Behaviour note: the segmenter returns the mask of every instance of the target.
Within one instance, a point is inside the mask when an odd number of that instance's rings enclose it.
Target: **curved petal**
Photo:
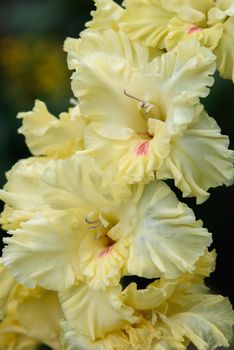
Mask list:
[[[79,227],[77,217],[68,212],[58,212],[50,210],[46,212],[37,214],[15,231],[10,233],[14,233],[13,237],[3,239],[7,244],[3,250],[3,259],[4,263],[9,269],[13,276],[21,283],[32,289],[37,285],[53,290],[58,290],[70,287],[80,277],[79,264],[79,257],[78,253],[81,239],[83,234]]]
[[[42,178],[42,183],[41,188],[43,195],[44,201],[49,204],[52,208],[61,209],[78,208],[81,213],[84,213],[84,218],[91,212],[98,211],[103,207],[116,206],[123,198],[128,197],[130,192],[127,186],[119,182],[112,181],[111,174],[108,172],[103,173],[94,159],[78,153],[77,155],[65,160],[59,160],[53,163],[53,165],[46,168]]]
[[[163,183],[155,181],[145,187],[145,190],[138,208],[137,223],[133,233],[133,240],[130,249],[130,253],[127,267],[130,274],[141,276],[147,278],[156,278],[162,276],[166,278],[175,278],[184,272],[190,272],[194,270],[194,265],[198,259],[204,252],[205,248],[211,243],[211,237],[207,230],[203,228],[201,221],[196,221],[193,212],[184,204],[179,202],[173,192]]]
[[[72,109],[67,113],[60,114],[60,118],[58,119],[48,112],[46,105],[42,101],[37,100],[33,109],[31,112],[18,113],[18,118],[23,118],[23,125],[18,131],[25,136],[27,145],[32,153],[37,156],[42,155],[51,156],[57,158],[64,158],[74,153],[78,149],[82,149],[82,137],[85,124],[80,114],[78,107]]]
[[[59,326],[60,319],[62,315],[60,306],[58,298],[56,293],[38,288],[34,290],[28,292],[19,303],[17,310],[17,315],[21,325],[23,326],[26,331],[28,336],[41,342],[45,343],[55,349],[59,350],[60,324]]]
[[[79,98],[81,111],[86,116],[92,121],[92,125],[96,132],[102,136],[107,138],[121,140],[128,139],[134,134],[136,127],[140,130],[145,129],[145,122],[142,117],[141,112],[136,110],[136,105],[135,101],[127,97],[124,92],[130,78],[132,71],[128,63],[122,59],[104,55],[103,53],[96,53],[87,58],[80,65],[79,71],[73,75],[73,79],[72,86],[74,94]]]
[[[213,1],[193,0],[169,0],[171,1],[164,0],[160,0],[162,4],[163,7],[168,11],[174,12],[178,16],[183,20],[185,21],[192,22],[198,24],[206,24],[206,15],[210,8],[214,6],[215,5]]]
[[[233,16],[227,19],[223,25],[223,33],[222,37],[219,42],[219,43],[214,52],[217,57],[217,66],[220,73],[222,77],[229,79],[232,79],[233,83],[234,81],[234,13]]]
[[[210,118],[204,111],[199,118],[198,122],[193,124],[186,130],[182,136],[175,137],[172,141],[170,154],[165,160],[162,166],[158,171],[156,175],[159,179],[173,178],[177,187],[181,189],[184,197],[189,196],[196,196],[198,204],[203,202],[208,198],[209,194],[207,190],[212,187],[216,187],[224,184],[227,186],[233,182],[234,176],[233,162],[234,158],[234,152],[228,149],[229,141],[228,137],[221,134],[220,129],[213,118]]]
[[[90,29],[99,31],[110,28],[117,29],[118,27],[118,23],[121,15],[123,11],[122,7],[118,5],[118,4],[111,0],[94,0],[96,8],[96,10],[91,12],[93,19],[85,24]]]
[[[168,32],[167,24],[170,19],[173,15],[173,13],[169,12],[162,7],[160,0],[124,0],[125,11],[120,19],[120,28],[124,30],[129,35],[132,40],[141,40],[146,46],[150,46],[158,48],[164,48],[164,43],[163,41]]]
[[[16,283],[15,279],[11,276],[7,269],[2,263],[2,258],[0,258],[0,279],[1,283],[0,294],[0,320],[2,320],[5,314],[6,310],[6,306],[12,290],[14,287]]]
[[[75,349],[84,350],[129,350],[129,340],[127,336],[124,331],[111,332],[105,336],[105,338],[94,341],[89,337],[83,335],[78,332],[71,327],[67,321],[62,321],[61,324],[63,331],[62,339],[66,350],[77,350]]]
[[[81,270],[84,275],[87,279],[87,282],[91,288],[97,289],[117,285],[120,279],[123,274],[123,267],[127,258],[128,254],[128,250],[126,246],[124,241],[117,242],[110,245],[106,245],[105,239],[96,240],[95,241],[91,235],[86,235],[81,243],[80,250],[80,264]]]
[[[215,57],[209,49],[201,46],[198,41],[191,39],[184,42],[180,42],[175,49],[161,56],[154,59],[153,61],[146,65],[144,69],[137,71],[134,77],[126,88],[128,93],[146,102],[152,107],[151,118],[159,119],[165,122],[171,134],[174,135],[179,133],[186,128],[188,124],[196,118],[197,109],[201,111],[202,107],[198,105],[200,97],[206,97],[209,92],[209,87],[213,84],[214,80],[211,76],[215,70]]]
[[[234,323],[234,315],[230,304],[227,299],[226,299],[221,296],[211,295],[202,295],[195,295],[184,297],[184,302],[187,302],[179,312],[174,311],[167,321],[173,337],[178,340],[187,337],[198,349],[203,350],[209,349],[214,350],[221,346],[228,347],[232,336],[232,326]]]
[[[187,22],[182,20],[178,17],[173,17],[168,24],[169,32],[165,40],[165,45],[168,51],[177,46],[180,41],[184,41],[193,38],[197,40],[204,46],[209,48],[213,51],[216,48],[223,33],[223,27],[221,23],[218,23],[211,27],[205,28],[199,27],[192,23]]]
[[[131,283],[123,290],[122,294],[124,297],[124,302],[135,309],[140,310],[151,310],[157,307],[167,299],[175,289],[176,282],[170,281],[165,280],[160,283],[153,283],[149,285],[146,289],[137,289],[136,283]]]
[[[122,328],[127,324],[135,322],[137,319],[133,314],[133,309],[124,305],[121,299],[121,294],[120,296],[121,288],[119,287],[111,287],[104,290],[95,290],[90,288],[84,283],[79,282],[76,286],[71,287],[70,289],[60,293],[61,304],[66,318],[70,326],[76,331],[82,335],[90,338],[94,341],[100,338],[104,338],[108,333],[120,330]]]
[[[47,206],[43,201],[40,189],[40,178],[46,166],[50,164],[50,160],[43,158],[30,158],[17,162],[7,174],[7,182],[3,190],[0,190],[0,199],[6,203],[5,208],[1,216],[1,223],[3,223],[5,229],[14,229],[19,227],[20,223],[31,218],[33,214],[39,210],[43,211]]]

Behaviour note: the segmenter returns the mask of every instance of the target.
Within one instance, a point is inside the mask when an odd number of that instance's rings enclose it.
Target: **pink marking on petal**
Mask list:
[[[149,147],[149,140],[138,144],[135,148],[135,154],[138,156],[144,156],[148,155]]]
[[[98,255],[98,258],[101,258],[109,254],[110,254],[113,249],[114,245],[110,245],[112,246],[105,247]]]
[[[203,29],[201,28],[200,28],[195,25],[190,25],[192,26],[189,26],[188,30],[188,34],[193,34],[195,32],[200,31]]]

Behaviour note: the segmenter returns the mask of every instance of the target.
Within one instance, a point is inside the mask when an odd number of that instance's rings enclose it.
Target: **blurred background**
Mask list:
[[[29,155],[22,135],[16,134],[20,123],[16,118],[17,112],[31,110],[36,98],[44,101],[53,114],[65,111],[69,105],[69,100],[72,96],[70,85],[70,78],[71,72],[67,70],[66,56],[62,49],[64,40],[67,36],[78,37],[79,33],[84,27],[85,22],[90,18],[89,12],[95,7],[91,0],[6,0],[1,0],[0,9],[0,79],[1,83],[0,104],[0,187],[5,183],[5,173],[16,161]],[[213,291],[229,297],[234,305],[234,288],[232,279],[234,275],[234,267],[233,260],[234,248],[232,244],[234,210],[234,187],[221,187],[211,191],[211,198],[203,204],[196,207],[193,199],[185,201],[195,210],[197,218],[202,219],[206,227],[213,233],[214,247],[217,251],[218,255],[216,271],[207,282]],[[230,136],[232,150],[234,141],[234,85],[230,81],[221,79],[217,76],[216,82],[208,98],[203,101],[208,113],[216,119],[224,133]]]

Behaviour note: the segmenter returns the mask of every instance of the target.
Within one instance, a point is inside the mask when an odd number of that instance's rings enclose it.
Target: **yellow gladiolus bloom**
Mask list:
[[[194,265],[211,241],[211,237],[200,221],[196,221],[193,212],[186,205],[179,202],[174,194],[167,185],[159,181],[155,181],[144,187],[140,185],[131,187],[117,181],[106,182],[107,174],[102,174],[93,160],[85,156],[77,155],[68,159],[55,161],[52,165],[47,167],[41,178],[40,188],[47,210],[39,211],[17,229],[9,232],[12,236],[3,240],[7,243],[3,251],[4,262],[18,281],[32,288],[37,285],[54,290],[62,290],[70,287],[75,284],[77,280],[85,280],[93,289],[101,289],[118,284],[121,277],[127,273],[149,278],[154,278],[164,276],[168,278],[175,278],[184,272],[193,271]]]
[[[119,27],[127,33],[132,40],[141,40],[145,45],[157,48],[170,50],[178,45],[180,41],[188,40],[195,37],[202,45],[211,49],[217,57],[217,66],[220,73],[223,77],[234,80],[234,51],[233,47],[234,37],[234,9],[232,0],[221,0],[217,1],[207,0],[135,0],[124,0],[125,10],[120,20]]]
[[[120,287],[103,291],[101,295],[97,295],[85,285],[78,285],[70,290],[60,293],[60,298],[66,320],[62,321],[63,335],[63,340],[68,350],[106,350],[119,349],[123,350],[144,349],[161,350],[186,349],[190,341],[200,350],[210,349],[214,350],[219,346],[228,346],[232,335],[231,326],[234,322],[233,314],[228,300],[220,296],[209,294],[209,290],[204,284],[204,278],[210,274],[214,266],[215,254],[206,252],[199,260],[196,265],[196,269],[193,273],[182,275],[179,279],[173,280],[160,279],[150,284],[144,289],[138,289],[136,283],[131,283],[121,291]],[[120,315],[125,309],[125,321],[119,319]],[[100,310],[100,299],[104,308]],[[89,297],[92,292],[93,296]]]

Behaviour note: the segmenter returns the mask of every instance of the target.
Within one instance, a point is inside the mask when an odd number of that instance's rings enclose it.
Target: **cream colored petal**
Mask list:
[[[15,279],[12,277],[7,269],[2,263],[2,258],[0,258],[0,320],[2,320],[3,319],[6,312],[6,308],[8,300],[10,296],[11,292],[14,287],[16,283]]]
[[[85,24],[90,29],[99,31],[110,28],[117,29],[120,17],[123,11],[122,7],[118,5],[118,4],[111,0],[94,0],[95,2],[96,10],[91,12],[93,19]]]
[[[4,241],[7,244],[3,251],[3,260],[6,265],[14,277],[21,283],[32,289],[37,285],[53,290],[58,290],[70,287],[80,275],[79,268],[78,252],[81,238],[83,234],[79,228],[78,219],[69,212],[59,212],[50,210],[48,212],[37,214],[15,231],[10,233],[15,234],[10,238],[5,238]]]
[[[75,38],[67,37],[64,42],[64,44],[63,48],[66,53],[67,51],[67,59],[68,69],[72,70],[77,68],[79,64],[79,52],[80,48],[81,40],[80,38]]]
[[[112,146],[117,150],[116,155],[116,161],[119,157],[118,170],[118,175],[128,183],[134,183],[141,182],[147,183],[155,178],[155,171],[160,167],[170,150],[170,140],[171,136],[168,131],[166,124],[159,120],[153,119],[154,125],[152,138],[146,139],[140,138],[139,136],[114,145]]]
[[[56,292],[47,291],[42,289],[38,289],[27,294],[19,304],[17,309],[17,313],[18,319],[20,323],[25,329],[27,334],[29,338],[35,339],[42,343],[46,344],[54,349],[59,350],[60,348],[59,344],[60,330],[60,319],[62,315],[60,306],[58,298]]]
[[[64,49],[68,54],[68,64],[70,69],[79,69],[80,63],[88,57],[96,52],[100,52],[105,53],[108,57],[112,56],[117,58],[121,58],[130,64],[134,66],[141,66],[150,60],[151,56],[151,51],[137,42],[132,42],[124,32],[120,31],[115,31],[111,29],[108,29],[104,31],[98,31],[86,30],[81,34],[81,38],[77,39],[67,38],[64,45]],[[156,53],[154,53],[155,58]]]
[[[232,79],[233,83],[234,81],[234,15],[233,13],[233,17],[228,18],[223,25],[223,35],[219,42],[219,44],[215,50],[214,52],[217,57],[217,67],[222,77],[229,79]]]
[[[44,200],[52,207],[56,209],[78,208],[79,212],[84,214],[83,220],[92,211],[98,211],[103,207],[115,206],[123,197],[128,196],[129,190],[126,185],[112,181],[110,177],[111,173],[107,172],[103,173],[94,159],[78,153],[76,156],[65,160],[59,160],[45,170],[42,179],[42,184],[41,188]]]
[[[173,13],[169,12],[163,8],[161,2],[158,0],[125,0],[124,2],[125,10],[120,20],[119,26],[129,35],[132,40],[140,40],[147,46],[155,47],[160,49],[164,47],[164,39],[168,32],[168,28],[167,26],[168,22],[173,15]]]
[[[94,341],[89,337],[83,335],[74,330],[72,327],[70,327],[67,321],[62,321],[61,324],[64,333],[62,337],[65,346],[64,350],[122,350],[129,350],[129,340],[127,336],[124,331],[112,332],[108,334],[102,339]]]
[[[166,339],[168,340],[163,340],[155,341],[152,345],[151,350],[175,350],[173,349],[180,350],[187,350],[188,348],[187,344],[182,344],[176,340],[171,337],[172,338]]]
[[[213,350],[220,346],[228,347],[232,336],[232,326],[234,323],[234,314],[231,308],[231,306],[227,299],[223,298],[222,296],[210,295],[192,295],[184,298],[187,303],[180,312],[176,312],[169,318],[168,323],[172,334],[175,339],[179,339],[186,337],[200,350],[204,350],[208,349]]]
[[[137,72],[134,77],[126,88],[128,93],[146,102],[152,107],[151,118],[159,119],[165,122],[171,134],[177,134],[187,127],[190,122],[195,119],[197,111],[203,109],[198,104],[200,97],[206,97],[209,92],[209,87],[213,84],[214,80],[211,76],[215,70],[215,57],[209,49],[201,46],[198,41],[192,39],[184,42],[180,42],[174,50],[156,58],[143,69]]]
[[[220,129],[213,118],[211,118],[203,111],[197,123],[190,126],[184,133],[184,134],[173,139],[171,145],[171,151],[162,166],[158,171],[156,175],[159,179],[173,178],[177,187],[181,189],[184,197],[191,196],[197,197],[197,204],[204,202],[209,197],[208,188],[215,187],[225,184],[227,186],[233,182],[234,176],[233,161],[234,157],[234,153],[228,149],[229,141],[228,137],[221,134]]]
[[[29,158],[25,160],[21,160],[14,165],[10,171],[6,173],[7,179],[8,180],[3,190],[0,190],[0,199],[6,203],[4,211],[1,215],[1,221],[7,229],[12,227],[14,229],[18,227],[21,221],[24,221],[28,219],[38,210],[43,210],[47,207],[43,202],[40,189],[40,177],[46,167],[50,162],[50,160],[34,157],[36,158]]]
[[[134,134],[136,128],[143,131],[145,128],[145,122],[140,111],[136,110],[136,102],[125,95],[125,90],[131,76],[132,69],[126,61],[122,59],[107,56],[101,53],[96,53],[87,58],[80,66],[79,71],[73,75],[73,79],[72,86],[75,96],[79,98],[81,111],[86,116],[92,121],[93,127],[97,133],[106,138],[123,140],[128,139]]]
[[[9,326],[5,326],[4,324],[0,324],[0,349],[5,350],[36,350],[40,344],[35,340],[28,337],[27,336],[27,335],[14,332]]]
[[[165,0],[160,0],[164,8],[168,11],[175,12],[181,19],[186,21],[205,25],[206,23],[206,15],[210,8],[214,6],[214,1],[206,0],[207,1],[201,0],[169,0],[171,1]]]
[[[197,40],[204,46],[209,48],[213,51],[216,48],[223,33],[223,27],[221,23],[218,23],[213,26],[209,28],[204,28],[197,26],[193,23],[190,23],[182,20],[178,17],[174,17],[168,22],[169,32],[165,40],[165,45],[168,51],[177,46],[180,41],[184,41],[193,38]]]
[[[90,287],[96,289],[102,289],[106,287],[111,286],[118,285],[120,279],[123,274],[123,268],[128,255],[128,250],[124,241],[117,242],[110,245],[105,245],[108,244],[108,238],[99,239],[95,241],[91,234],[85,236],[81,243],[80,250],[80,267],[82,272],[85,276]]]
[[[133,240],[130,249],[130,254],[127,267],[130,274],[150,278],[156,278],[162,276],[169,278],[175,278],[184,272],[190,272],[194,270],[194,265],[198,259],[204,252],[205,248],[211,243],[211,237],[207,230],[202,227],[202,221],[196,221],[193,212],[184,204],[179,202],[173,192],[163,183],[155,181],[145,187],[145,190],[138,208],[138,221],[133,232]]]
[[[207,14],[208,21],[208,25],[213,25],[219,22],[223,23],[229,17],[230,17],[234,16],[234,4],[232,0],[220,0],[216,2],[215,6],[210,9]]]
[[[152,283],[145,289],[137,289],[136,283],[131,283],[123,290],[122,294],[124,297],[124,302],[135,309],[140,310],[151,310],[157,307],[167,299],[175,289],[176,282],[166,280],[161,283]]]
[[[67,113],[61,113],[59,119],[48,112],[46,105],[42,101],[37,100],[33,109],[31,112],[18,113],[18,118],[23,118],[23,125],[19,130],[25,137],[28,146],[33,155],[42,155],[51,156],[57,158],[64,158],[74,153],[78,149],[82,149],[82,136],[85,124],[79,112],[78,107],[72,109]]]
[[[111,287],[104,290],[95,290],[90,288],[84,283],[79,283],[68,290],[60,293],[60,298],[63,311],[70,327],[82,335],[87,337],[94,341],[105,337],[108,333],[120,330],[126,325],[130,323],[134,323],[137,319],[133,314],[133,309],[124,305],[121,299],[121,287]]]
[[[130,325],[125,327],[125,331],[128,335],[129,336],[130,348],[127,350],[132,350],[139,349],[137,350],[146,349],[151,349],[151,344],[153,339],[157,336],[153,327],[149,322],[143,319],[140,323],[134,325],[134,326]]]
[[[96,52],[100,52],[110,57],[120,58],[126,61],[130,65],[139,67],[143,65],[150,60],[151,56],[151,51],[136,41],[132,42],[129,38],[124,32],[120,31],[115,31],[111,29],[108,29],[104,31],[93,31],[87,30],[82,33],[81,36],[82,39],[69,39],[65,44],[65,50],[67,51],[71,61],[73,56],[73,67],[79,69],[79,63],[86,59],[88,56],[92,55]]]

